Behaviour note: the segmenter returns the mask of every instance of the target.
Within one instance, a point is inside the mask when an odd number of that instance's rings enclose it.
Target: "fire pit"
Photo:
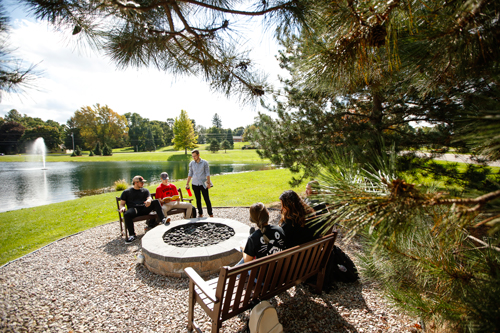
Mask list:
[[[169,226],[160,225],[148,232],[142,239],[142,252],[145,258],[144,264],[151,271],[157,274],[176,277],[186,277],[183,268],[192,266],[202,277],[219,272],[221,267],[234,265],[241,259],[242,255],[239,249],[240,242],[249,236],[249,226],[234,220],[214,218],[198,218],[195,219],[173,221]]]

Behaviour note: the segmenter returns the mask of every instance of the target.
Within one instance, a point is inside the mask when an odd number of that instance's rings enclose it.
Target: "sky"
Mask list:
[[[63,124],[80,108],[97,104],[107,105],[114,111],[122,115],[128,112],[140,114],[142,117],[162,121],[179,116],[181,110],[187,111],[189,117],[195,120],[197,125],[212,127],[212,118],[216,112],[221,119],[223,127],[233,129],[251,124],[259,111],[266,112],[259,104],[252,106],[241,104],[236,97],[231,99],[221,94],[210,91],[208,83],[197,77],[175,77],[170,74],[153,69],[138,69],[132,68],[124,70],[117,69],[110,59],[95,52],[75,45],[71,40],[71,30],[64,33],[56,31],[44,22],[37,22],[33,17],[26,17],[23,10],[7,4],[6,8],[11,17],[11,30],[9,42],[15,50],[14,56],[36,65],[37,71],[42,72],[41,76],[35,83],[36,89],[27,89],[23,95],[11,94],[3,94],[0,104],[0,116],[4,117],[9,110],[15,109],[22,114],[40,118],[45,121],[51,119]],[[250,42],[255,46],[252,51],[252,56],[260,67],[270,74],[269,81],[273,84],[278,84],[277,75],[281,71],[275,56],[278,52],[278,47],[271,41],[269,32],[266,37],[257,36]]]

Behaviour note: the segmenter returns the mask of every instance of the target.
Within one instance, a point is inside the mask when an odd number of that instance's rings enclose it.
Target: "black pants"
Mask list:
[[[133,208],[129,208],[124,214],[125,225],[127,229],[130,237],[131,236],[135,235],[134,225],[133,220],[135,217],[149,214],[153,210],[156,212],[158,217],[163,221],[164,215],[161,206],[158,200],[153,200],[148,208],[144,206]]]
[[[202,185],[192,185],[196,200],[197,207],[199,216],[203,214],[201,199],[201,194],[203,194],[203,197],[207,208],[208,214],[209,215],[213,215],[212,207],[209,196],[209,190]]]

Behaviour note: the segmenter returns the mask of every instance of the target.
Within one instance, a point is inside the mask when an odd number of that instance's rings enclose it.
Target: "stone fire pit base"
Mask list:
[[[145,258],[144,264],[151,272],[162,275],[174,277],[187,277],[184,272],[184,267],[191,267],[196,270],[199,275],[204,277],[214,273],[219,273],[221,266],[231,266],[235,264],[243,257],[239,250],[240,242],[247,239],[249,235],[249,229],[248,225],[230,219],[210,218],[197,218],[173,221],[169,226],[159,225],[147,233],[142,239],[142,252]],[[164,233],[171,228],[185,224],[196,223],[202,222],[226,224],[235,230],[235,235],[227,240],[214,245],[203,247],[194,247],[190,248],[178,247],[166,244],[163,240]]]

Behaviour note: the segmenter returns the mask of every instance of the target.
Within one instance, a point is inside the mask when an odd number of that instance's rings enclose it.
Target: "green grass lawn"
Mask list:
[[[154,161],[190,161],[192,158],[189,149],[187,154],[184,154],[184,151],[173,151],[167,147],[155,152],[133,152],[131,148],[125,148],[114,150],[113,156],[88,156],[88,152],[83,153],[83,156],[72,157],[68,154],[49,154],[45,157],[47,162],[79,162],[120,161],[137,161],[141,162]],[[237,149],[224,151],[224,150],[213,153],[206,150],[200,149],[200,156],[204,159],[213,163],[242,163],[246,164],[257,163],[270,163],[268,159],[263,160],[259,157],[255,150],[247,150]],[[18,162],[33,161],[34,156],[24,154],[19,155],[14,155],[0,156],[0,162]]]
[[[119,196],[122,192],[114,192],[84,197],[59,203],[1,213],[0,218],[0,265],[41,247],[62,237],[84,230],[113,221],[117,221],[118,217],[115,197]],[[262,202],[266,204],[276,203],[283,190],[290,189],[288,182],[291,178],[291,172],[286,169],[277,169],[215,176],[211,177],[215,187],[210,190],[211,201],[214,207],[227,206],[249,206],[256,202]],[[173,183],[182,188],[186,185],[184,180]],[[155,191],[157,184],[146,187],[152,192]],[[116,231],[116,238],[120,237],[118,225]],[[301,186],[296,192],[304,192]],[[182,194],[187,195],[185,189]]]

